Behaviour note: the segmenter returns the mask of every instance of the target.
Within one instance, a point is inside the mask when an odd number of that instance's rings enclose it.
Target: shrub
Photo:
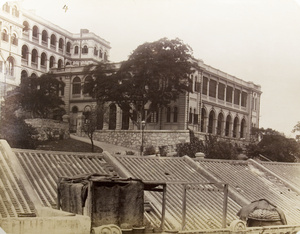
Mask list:
[[[144,151],[144,155],[155,155],[156,154],[156,150],[154,146],[150,145],[152,146],[146,146]]]

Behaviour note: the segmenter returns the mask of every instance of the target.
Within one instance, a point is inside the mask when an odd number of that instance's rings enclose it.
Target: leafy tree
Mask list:
[[[123,62],[118,70],[114,69],[112,64],[100,64],[94,69],[90,68],[88,71],[95,78],[93,82],[85,85],[85,90],[99,101],[104,102],[110,101],[116,103],[123,111],[129,111],[129,116],[137,126],[140,121],[145,110],[145,105],[149,105],[149,112],[153,111],[168,105],[177,99],[181,93],[189,90],[189,78],[192,71],[192,51],[190,47],[178,39],[169,40],[164,38],[151,43],[145,43],[141,45],[130,55],[128,60]]]
[[[97,111],[95,108],[88,112],[88,113],[85,117],[84,124],[83,122],[82,129],[86,135],[87,135],[91,142],[91,152],[94,152],[94,133],[97,129]]]
[[[38,141],[35,137],[37,134],[37,132],[32,126],[28,125],[22,117],[18,116],[17,112],[19,108],[19,101],[18,103],[19,96],[15,94],[10,93],[5,99],[4,103],[2,106],[1,112],[0,133],[0,137],[4,139],[8,142],[10,146],[16,148],[20,148],[35,149],[38,145]]]
[[[298,123],[294,126],[292,131],[293,133],[298,132],[300,132],[300,121],[298,121]]]
[[[64,102],[58,94],[59,90],[64,87],[64,83],[56,78],[53,74],[48,73],[43,75],[40,77],[30,77],[23,79],[19,88],[14,92],[17,92],[19,97],[19,102],[22,110],[30,113],[31,117],[50,118],[54,111],[59,112],[63,115],[65,110],[61,107],[64,105]]]
[[[299,157],[300,151],[299,144],[294,140],[296,139],[287,138],[282,134],[277,131],[270,129],[265,129],[261,128],[263,129],[257,130],[261,132],[262,137],[261,141],[255,144],[250,144],[247,148],[247,155],[251,157],[256,157],[262,155],[273,161],[286,162],[294,162],[297,157]]]

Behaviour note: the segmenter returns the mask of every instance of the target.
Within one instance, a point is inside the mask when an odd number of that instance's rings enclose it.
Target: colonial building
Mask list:
[[[6,2],[0,11],[0,29],[1,33],[0,48],[0,72],[1,98],[10,90],[19,85],[22,78],[30,77],[37,77],[53,68],[62,69],[71,65],[76,66],[85,65],[102,61],[107,61],[109,57],[110,43],[102,38],[86,29],[81,29],[79,33],[72,33],[38,16],[32,11],[26,10],[22,8],[21,2]]]
[[[71,33],[50,22],[43,19],[36,15],[31,11],[23,10],[19,2],[8,2],[3,5],[0,17],[1,41],[0,68],[1,96],[3,97],[8,90],[20,84],[22,78],[39,76],[43,73],[50,71],[56,74],[66,85],[64,90],[60,93],[65,103],[65,109],[70,122],[70,129],[76,131],[81,128],[81,123],[97,103],[89,95],[83,92],[82,85],[89,81],[92,77],[84,75],[83,70],[86,64],[95,64],[102,61],[108,61],[110,47],[109,42],[83,28],[78,34]],[[150,117],[143,119],[146,123],[146,130],[171,130],[175,131],[191,129],[200,134],[212,134],[227,138],[244,139],[250,139],[251,127],[259,127],[259,119],[261,87],[251,82],[248,82],[223,72],[206,64],[201,60],[195,60],[199,67],[194,72],[191,77],[193,81],[190,92],[180,95],[179,99],[168,107],[161,110],[154,111],[148,116],[147,109],[145,115]],[[137,130],[136,126],[130,121],[128,113],[123,112],[113,103],[109,103],[106,108],[105,114],[99,114],[97,118],[97,125],[99,130]]]

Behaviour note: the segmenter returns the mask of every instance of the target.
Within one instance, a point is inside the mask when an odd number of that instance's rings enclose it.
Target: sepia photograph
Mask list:
[[[0,234],[199,234],[300,234],[300,0],[20,0],[12,1],[0,0]]]

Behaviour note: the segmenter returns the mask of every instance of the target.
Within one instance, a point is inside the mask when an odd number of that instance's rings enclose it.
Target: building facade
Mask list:
[[[83,70],[85,65],[108,61],[110,48],[109,42],[83,28],[77,35],[67,31],[52,23],[41,18],[30,11],[24,10],[19,2],[8,2],[3,5],[0,17],[1,34],[0,47],[0,72],[1,92],[2,98],[7,91],[20,84],[21,80],[27,77],[36,77],[50,71],[56,74],[65,84],[65,88],[60,94],[65,102],[65,109],[70,122],[70,131],[77,131],[86,117],[97,104],[88,94],[83,92],[82,85],[93,78],[84,75]],[[250,139],[251,127],[259,127],[261,86],[248,82],[223,72],[206,64],[201,60],[194,60],[198,65],[191,76],[193,81],[189,92],[180,95],[177,101],[172,103],[166,108],[149,113],[145,113],[148,119],[143,119],[146,123],[146,130],[173,130],[173,131],[190,129],[201,134],[211,134],[227,138]],[[128,113],[124,113],[115,103],[108,103],[105,109],[105,113],[100,113],[97,117],[97,129],[102,130],[133,130],[137,129],[130,119]]]
[[[22,78],[30,77],[36,77],[55,68],[59,69],[63,69],[69,66],[80,66],[103,61],[107,61],[109,57],[110,43],[102,38],[86,29],[81,29],[79,33],[72,33],[38,16],[32,11],[23,9],[21,2],[6,2],[0,11],[0,29],[1,33],[0,48],[0,68],[1,100],[5,96],[7,92],[20,84]]]

